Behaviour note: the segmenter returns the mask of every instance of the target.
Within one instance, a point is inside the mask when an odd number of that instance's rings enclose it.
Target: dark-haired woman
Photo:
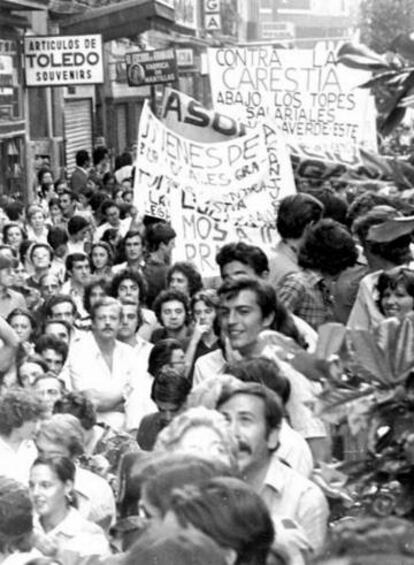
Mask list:
[[[381,273],[378,279],[377,287],[378,295],[378,305],[379,309],[385,318],[396,317],[401,319],[414,311],[414,271],[405,267],[396,267],[397,268]]]
[[[70,557],[72,563],[78,564],[89,556],[105,556],[110,554],[108,542],[102,529],[97,525],[85,519],[76,509],[76,496],[73,490],[76,468],[74,464],[68,457],[55,457],[53,458],[38,458],[33,464],[30,475],[29,490],[35,512],[36,521],[35,528],[35,546],[43,555],[58,558],[63,564]]]

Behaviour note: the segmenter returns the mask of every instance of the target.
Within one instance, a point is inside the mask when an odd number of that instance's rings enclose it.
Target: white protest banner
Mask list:
[[[51,86],[103,83],[103,64],[102,37],[99,33],[92,35],[60,36],[25,36],[24,41],[24,51],[26,86]]]
[[[184,137],[174,132],[157,119],[146,103],[141,116],[138,140],[137,159],[134,190],[136,207],[141,212],[171,221],[177,233],[175,259],[194,261],[204,276],[214,275],[217,271],[214,259],[217,249],[227,242],[242,239],[258,245],[267,245],[276,239],[275,220],[280,199],[295,192],[292,172],[288,158],[280,160],[279,155],[284,153],[280,147],[280,137],[274,127],[264,124],[243,136],[231,140],[213,143],[198,142]]]
[[[364,142],[374,148],[376,143],[375,112],[374,101],[368,90],[357,87],[370,78],[370,73],[336,65],[335,52],[321,44],[312,49],[279,49],[270,45],[210,48],[208,52],[209,70],[215,109],[239,119],[250,127],[255,127],[265,117],[274,121],[290,139],[304,136],[318,138],[337,138],[358,143]]]

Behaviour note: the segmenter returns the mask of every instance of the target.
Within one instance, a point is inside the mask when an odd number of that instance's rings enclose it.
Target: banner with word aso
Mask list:
[[[215,109],[240,120],[250,127],[256,127],[261,120],[268,118],[275,121],[288,138],[312,137],[316,139],[331,138],[350,141],[356,144],[363,143],[369,147],[376,148],[375,102],[367,89],[357,88],[370,78],[370,73],[337,65],[335,51],[320,43],[313,49],[280,49],[270,45],[250,46],[231,46],[208,49],[209,72]]]
[[[134,192],[134,202],[139,212],[170,221],[177,233],[174,259],[194,262],[204,276],[213,276],[218,273],[215,258],[218,249],[225,243],[242,240],[264,247],[269,246],[278,239],[275,224],[280,199],[295,192],[292,169],[287,155],[282,152],[280,137],[275,127],[265,123],[237,138],[213,143],[206,143],[181,136],[161,122],[153,113],[146,101],[141,116],[139,129]]]
[[[160,117],[162,122],[176,133],[194,141],[202,141],[206,143],[222,141],[235,138],[245,134],[247,129],[244,124],[228,115],[205,107],[200,102],[186,94],[170,87],[166,87],[164,93],[162,101]]]

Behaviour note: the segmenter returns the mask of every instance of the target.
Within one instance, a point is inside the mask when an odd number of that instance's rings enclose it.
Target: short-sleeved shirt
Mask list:
[[[278,290],[278,297],[285,307],[305,321],[316,330],[323,324],[334,320],[333,304],[333,300],[327,288],[322,275],[310,270],[303,270],[303,271],[287,275],[283,280]]]
[[[326,537],[329,512],[328,504],[322,491],[317,485],[292,469],[281,461],[277,456],[273,454],[260,494],[268,508],[271,516],[282,518],[289,518],[297,522],[303,529],[314,551],[319,551],[323,546]]]

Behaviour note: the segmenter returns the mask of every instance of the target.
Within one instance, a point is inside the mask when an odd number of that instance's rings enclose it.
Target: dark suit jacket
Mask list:
[[[70,179],[70,187],[73,192],[78,193],[81,188],[85,186],[88,178],[88,176],[87,172],[83,169],[79,167],[76,167],[73,172]]]

